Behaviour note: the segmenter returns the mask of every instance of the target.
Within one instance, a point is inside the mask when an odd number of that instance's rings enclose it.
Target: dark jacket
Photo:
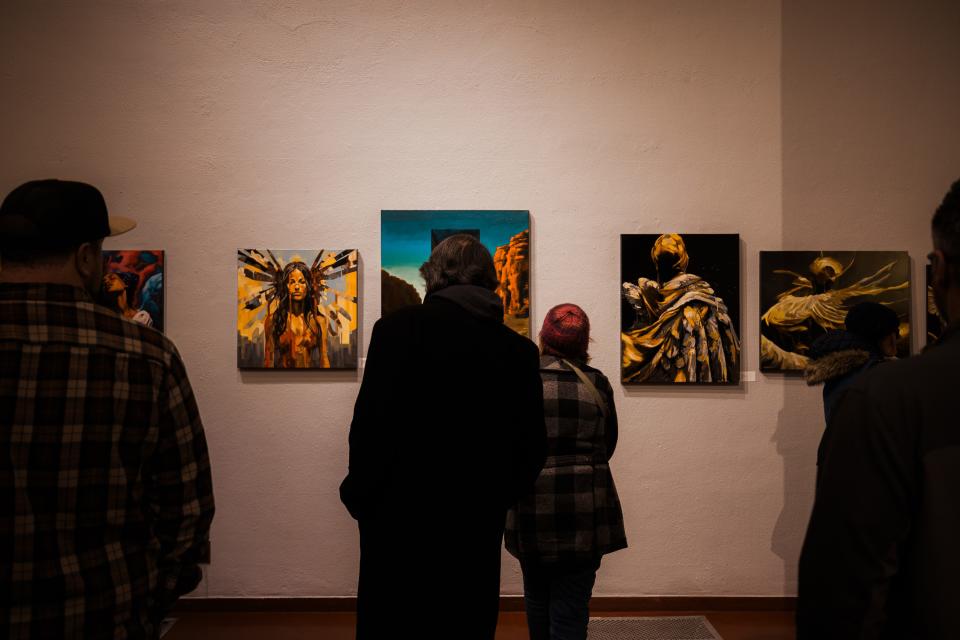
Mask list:
[[[798,632],[799,639],[941,639],[958,637],[955,615],[960,601],[960,342],[956,326],[939,344],[922,355],[876,367],[856,381],[841,398],[826,430],[820,456],[817,494],[800,561],[799,573]]]
[[[580,363],[575,363],[592,382],[606,402],[607,414],[605,419],[595,398],[572,370],[555,356],[542,356],[540,364],[544,390],[544,408],[547,430],[547,459],[534,487],[508,514],[505,541],[508,551],[523,562],[551,565],[575,565],[596,563],[602,555],[627,547],[622,511],[608,462],[615,451],[618,434],[617,417],[611,385],[600,371]]]
[[[433,616],[428,626],[442,637],[493,638],[499,603],[500,550],[506,510],[532,485],[544,461],[545,447],[542,389],[536,345],[502,325],[502,307],[492,308],[493,293],[472,286],[476,291],[454,288],[427,297],[425,304],[405,308],[379,320],[374,327],[350,432],[349,473],[341,487],[341,499],[359,523],[361,552],[358,597],[358,638],[400,638],[412,612],[429,605]]]
[[[884,357],[875,344],[869,342],[855,334],[844,330],[829,332],[822,336],[811,345],[810,361],[804,373],[807,383],[812,386],[823,384],[823,400],[825,421],[829,422],[833,408],[844,390],[857,379],[859,375],[884,361]]]
[[[884,357],[876,345],[853,333],[842,329],[820,336],[810,347],[810,361],[803,373],[809,386],[823,384],[823,414],[825,422],[830,422],[830,414],[843,392],[859,375],[884,361]]]

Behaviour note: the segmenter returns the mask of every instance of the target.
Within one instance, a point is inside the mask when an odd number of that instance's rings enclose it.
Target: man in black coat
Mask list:
[[[930,255],[936,299],[951,324],[938,344],[920,356],[891,363],[865,373],[840,398],[828,426],[821,449],[816,499],[800,561],[798,613],[798,639],[939,639],[959,637],[955,616],[960,603],[960,380],[960,181],[956,182],[933,218],[934,251]]]
[[[401,309],[375,323],[351,426],[349,472],[341,487],[341,499],[359,525],[361,555],[358,594],[357,638],[428,637],[493,639],[496,627],[499,601],[500,551],[506,510],[533,485],[545,458],[545,430],[538,350],[533,343],[503,325],[503,306],[494,290],[498,284],[492,258],[481,242],[467,235],[454,235],[438,245],[421,269],[428,289],[424,304]]]

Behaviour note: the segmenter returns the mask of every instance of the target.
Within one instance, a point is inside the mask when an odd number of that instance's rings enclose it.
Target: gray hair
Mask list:
[[[428,260],[419,269],[425,281],[427,295],[452,285],[475,285],[494,291],[499,284],[491,253],[476,237],[464,234],[456,234],[445,239],[434,248]]]

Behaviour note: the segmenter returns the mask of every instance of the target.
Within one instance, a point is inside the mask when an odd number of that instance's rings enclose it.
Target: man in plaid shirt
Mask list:
[[[100,191],[83,183],[48,180],[26,183],[9,194],[0,208],[0,637],[15,639],[88,638],[157,638],[160,619],[180,595],[194,589],[201,577],[197,557],[206,544],[214,509],[209,461],[200,417],[184,367],[174,345],[160,333],[130,322],[93,302],[100,285],[102,238],[132,229],[133,221],[109,217]]]

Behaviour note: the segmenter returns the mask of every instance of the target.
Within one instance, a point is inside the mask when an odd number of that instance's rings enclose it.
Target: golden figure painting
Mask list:
[[[238,368],[319,369],[353,369],[357,368],[358,296],[358,250],[292,250],[238,249]]]
[[[739,306],[739,268],[740,242],[737,234],[646,234],[621,235],[621,379],[623,383],[647,384],[738,384],[740,377]]]
[[[804,370],[809,360],[808,353],[810,345],[824,333],[844,328],[845,317],[850,308],[860,302],[873,301],[886,305],[896,312],[901,321],[898,354],[902,357],[910,354],[910,270],[908,253],[895,251],[774,251],[760,253],[760,314],[760,369],[767,372]]]

